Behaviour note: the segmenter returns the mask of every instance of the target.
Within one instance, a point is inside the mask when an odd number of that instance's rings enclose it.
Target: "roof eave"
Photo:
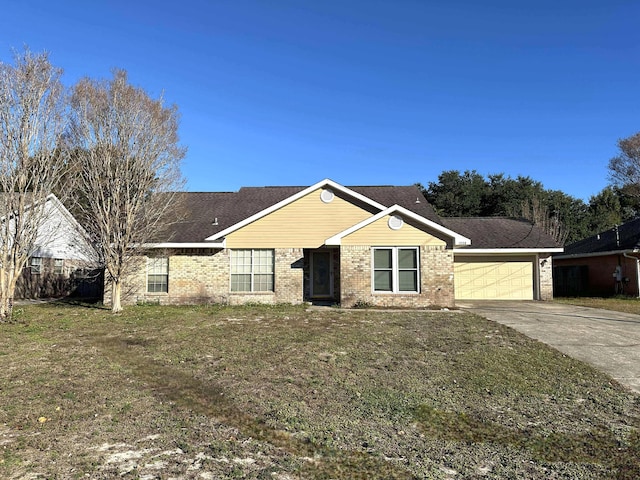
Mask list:
[[[490,254],[523,254],[546,253],[556,253],[563,252],[564,248],[468,248],[458,248],[454,250],[454,254],[469,254],[473,255]]]
[[[636,253],[640,253],[640,251],[637,247],[633,249],[612,250],[601,252],[594,252],[575,254],[567,254],[554,256],[555,259],[565,259],[580,258],[597,257],[604,256],[625,254]]]
[[[190,249],[195,248],[218,249],[224,249],[226,246],[226,239],[222,239],[221,241],[217,242],[180,242],[170,242],[148,243],[143,244],[142,247],[148,249],[176,248],[185,248]]]

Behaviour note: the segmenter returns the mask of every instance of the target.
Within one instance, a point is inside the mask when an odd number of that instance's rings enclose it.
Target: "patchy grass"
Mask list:
[[[606,376],[508,328],[464,312],[306,310],[302,307],[132,307],[116,317],[104,309],[63,305],[25,306],[18,324],[0,325],[0,478],[161,478],[363,478],[637,478],[640,474],[640,399]]]
[[[558,303],[562,303],[594,308],[597,308],[635,314],[640,314],[640,299],[633,297],[618,296],[605,298],[599,297],[577,297],[555,298],[554,301]]]

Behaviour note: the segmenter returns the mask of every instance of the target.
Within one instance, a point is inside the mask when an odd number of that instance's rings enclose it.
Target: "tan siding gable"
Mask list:
[[[405,222],[399,230],[394,230],[389,227],[388,223],[390,216],[386,216],[344,237],[341,243],[342,245],[405,246],[433,245],[446,246],[446,242],[417,227]]]
[[[322,189],[318,189],[299,199],[273,212],[230,234],[226,238],[226,248],[317,248],[323,245],[326,239],[370,217],[372,213],[353,203],[348,199],[336,193],[335,198],[329,203],[323,203],[320,197]]]

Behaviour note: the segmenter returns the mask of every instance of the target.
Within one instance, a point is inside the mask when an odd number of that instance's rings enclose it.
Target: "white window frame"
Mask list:
[[[54,261],[54,274],[59,275],[65,274],[64,273],[64,259],[59,258],[55,258]]]
[[[420,247],[400,246],[386,247],[372,247],[371,254],[371,289],[373,294],[420,294]],[[375,274],[377,270],[379,271],[386,270],[390,270],[392,277],[392,290],[376,290],[375,283]],[[403,268],[399,268],[398,261],[398,252],[402,250],[411,250],[415,251],[416,259],[416,267],[411,269]],[[416,271],[416,290],[400,290],[399,271]],[[392,264],[390,269],[375,268],[375,251],[382,250],[391,251],[392,255]]]
[[[150,294],[167,294],[169,285],[169,257],[148,257],[147,262],[146,292]],[[154,282],[153,285],[166,285],[166,290],[149,290],[150,285],[149,280],[150,275],[157,276],[164,276],[167,280],[164,282]],[[159,265],[162,261],[163,265]]]
[[[230,253],[230,281],[229,288],[231,293],[250,293],[275,292],[275,251],[272,249],[233,249]],[[249,290],[234,289],[234,275],[250,275],[250,281]],[[245,267],[249,267],[248,271],[244,271],[240,272],[237,270],[239,265],[236,256],[241,252],[245,254],[250,251],[250,263],[244,264]],[[259,289],[255,277],[262,276],[271,275],[271,284],[269,289]],[[269,265],[257,265],[256,260],[263,252],[270,252],[271,256],[271,261]]]
[[[32,274],[41,274],[42,272],[42,266],[43,262],[42,261],[42,257],[41,257],[33,256],[35,257],[31,257],[30,264],[31,275]]]

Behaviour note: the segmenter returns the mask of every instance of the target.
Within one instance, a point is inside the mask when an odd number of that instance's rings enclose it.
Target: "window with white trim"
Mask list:
[[[168,293],[168,258],[164,257],[159,257],[155,258],[147,258],[147,292],[152,293]]]
[[[42,272],[42,257],[31,257],[31,261],[30,266],[31,270],[31,274],[41,274]]]
[[[231,250],[231,292],[265,292],[274,290],[274,251],[269,249],[243,249],[239,250]]]
[[[54,259],[54,274],[58,275],[62,275],[64,272],[64,259],[61,259],[58,258]]]
[[[372,253],[372,265],[373,263],[372,275],[373,291],[383,293],[419,293],[419,252],[417,247],[375,247]]]

